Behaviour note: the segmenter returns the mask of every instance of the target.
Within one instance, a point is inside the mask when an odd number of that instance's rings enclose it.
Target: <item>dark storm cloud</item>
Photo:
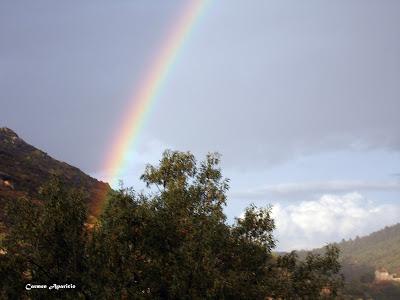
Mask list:
[[[150,115],[144,135],[180,149],[201,152],[212,150],[221,151],[228,165],[260,167],[286,160],[296,156],[340,149],[368,149],[379,148],[400,151],[400,142],[398,114],[400,110],[400,1],[336,1],[332,2],[232,1],[212,1],[188,39]],[[0,10],[0,82],[0,124],[14,128],[29,140],[60,158],[92,171],[98,168],[134,87],[178,13],[182,2],[160,1],[84,2],[35,1],[17,5],[14,1],[3,1]]]
[[[166,95],[159,104],[155,118],[168,126],[160,127],[158,123],[153,123],[152,130],[168,141],[173,139],[179,148],[196,148],[204,151],[214,149],[223,152],[229,164],[244,165],[254,167],[286,160],[294,156],[332,150],[353,149],[359,150],[379,148],[396,151],[400,150],[400,142],[398,113],[400,109],[400,3],[393,1],[375,1],[293,2],[260,2],[256,5],[233,0],[228,7],[220,3],[215,5],[183,56],[181,62],[166,91]],[[172,118],[164,112],[174,105],[177,109],[176,117]]]
[[[161,2],[150,4],[136,1],[24,1],[0,1],[0,126],[8,126],[15,130],[28,141],[59,158],[79,166],[88,171],[92,171],[99,167],[111,140],[111,136],[118,126],[127,101],[138,78],[158,45],[159,41],[166,33],[166,24],[175,17],[181,5],[176,1]]]

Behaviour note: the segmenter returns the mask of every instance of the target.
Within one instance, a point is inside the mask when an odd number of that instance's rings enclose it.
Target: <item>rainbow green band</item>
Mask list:
[[[127,162],[128,156],[131,151],[136,145],[138,136],[141,131],[161,88],[178,56],[193,28],[209,0],[192,0],[187,2],[180,17],[175,24],[162,45],[158,54],[135,91],[120,128],[113,142],[108,156],[105,161],[105,165],[103,168],[106,172],[106,180],[113,185],[119,180],[122,172]],[[105,199],[99,203],[103,206]]]

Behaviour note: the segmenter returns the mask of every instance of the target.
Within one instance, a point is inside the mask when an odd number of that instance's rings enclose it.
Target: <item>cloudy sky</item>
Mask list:
[[[400,2],[395,0],[373,1],[364,0],[322,1],[250,1],[226,0],[210,2],[189,35],[150,112],[122,175],[125,184],[140,190],[143,186],[138,179],[146,163],[156,163],[165,148],[191,151],[200,157],[210,150],[222,153],[224,174],[231,179],[230,199],[226,211],[231,221],[251,203],[262,206],[273,204],[280,250],[316,247],[330,242],[365,234],[400,221],[400,53]],[[103,165],[111,144],[121,125],[123,115],[148,67],[160,51],[160,46],[181,14],[186,0],[154,1],[24,1],[2,0],[0,5],[0,126],[10,127],[28,142],[98,178],[104,175]]]

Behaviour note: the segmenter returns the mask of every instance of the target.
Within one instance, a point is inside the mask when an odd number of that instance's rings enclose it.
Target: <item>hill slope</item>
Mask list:
[[[392,226],[388,226],[383,229],[366,236],[346,241],[336,244],[341,249],[341,256],[340,260],[342,267],[342,272],[346,279],[345,288],[346,299],[400,299],[400,284],[392,281],[375,281],[375,271],[383,268],[392,274],[400,274],[400,223]],[[299,251],[300,257],[305,257],[307,252],[303,251]],[[318,253],[322,253],[323,249],[316,249],[311,252]]]
[[[384,268],[393,273],[400,273],[400,223],[393,226],[388,227],[364,237],[342,242],[338,244],[341,250],[343,260],[349,262],[370,266],[376,269],[380,268]]]
[[[21,139],[15,132],[8,128],[0,128],[0,212],[1,212],[5,202],[24,195],[35,199],[38,195],[38,189],[50,179],[54,175],[58,176],[70,187],[78,187],[82,188],[89,193],[88,198],[89,209],[91,214],[98,214],[95,210],[98,205],[96,205],[104,196],[110,188],[108,184],[99,181],[87,175],[77,168],[52,158],[42,151],[30,145]],[[0,220],[2,217],[0,213]]]
[[[348,265],[360,265],[368,267],[375,270],[381,268],[385,268],[391,273],[400,273],[400,223],[392,226],[387,226],[383,229],[375,232],[363,237],[359,237],[335,244],[341,249],[341,261]],[[319,253],[323,253],[323,248],[311,250],[312,252]],[[306,255],[307,251],[299,251],[299,255],[302,257]]]

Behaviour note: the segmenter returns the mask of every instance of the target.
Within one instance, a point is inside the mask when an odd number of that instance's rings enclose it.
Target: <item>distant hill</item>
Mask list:
[[[383,269],[388,271],[391,274],[395,274],[400,275],[400,223],[392,226],[388,226],[383,229],[366,236],[348,240],[335,244],[341,249],[341,256],[340,261],[342,265],[342,272],[346,280],[346,293],[351,296],[349,299],[359,298],[364,299],[400,299],[400,284],[393,282],[377,282],[375,279],[375,271]],[[311,252],[318,253],[322,253],[324,249],[316,249]],[[299,251],[300,257],[304,257],[307,251]]]
[[[77,187],[82,188],[88,192],[88,202],[90,213],[96,215],[95,208],[99,206],[95,205],[101,200],[110,188],[108,184],[97,180],[87,175],[77,168],[52,158],[44,152],[30,145],[20,138],[15,132],[8,128],[4,127],[0,129],[0,222],[2,218],[1,213],[6,202],[24,195],[34,199],[38,197],[39,188],[49,180],[54,175],[59,176],[64,183],[70,187]]]
[[[356,237],[355,239],[345,240],[336,244],[341,249],[341,261],[348,263],[346,264],[362,265],[374,268],[375,269],[384,268],[393,273],[400,273],[400,223],[392,226],[387,226],[383,229],[375,232],[363,237]],[[319,253],[323,253],[323,248],[311,250],[312,252]],[[305,256],[306,251],[299,251],[299,256]]]
[[[376,269],[381,268],[385,268],[391,273],[400,273],[400,223],[393,226],[388,226],[383,229],[366,236],[352,240],[344,241],[338,244],[341,250],[343,261],[374,267]]]

